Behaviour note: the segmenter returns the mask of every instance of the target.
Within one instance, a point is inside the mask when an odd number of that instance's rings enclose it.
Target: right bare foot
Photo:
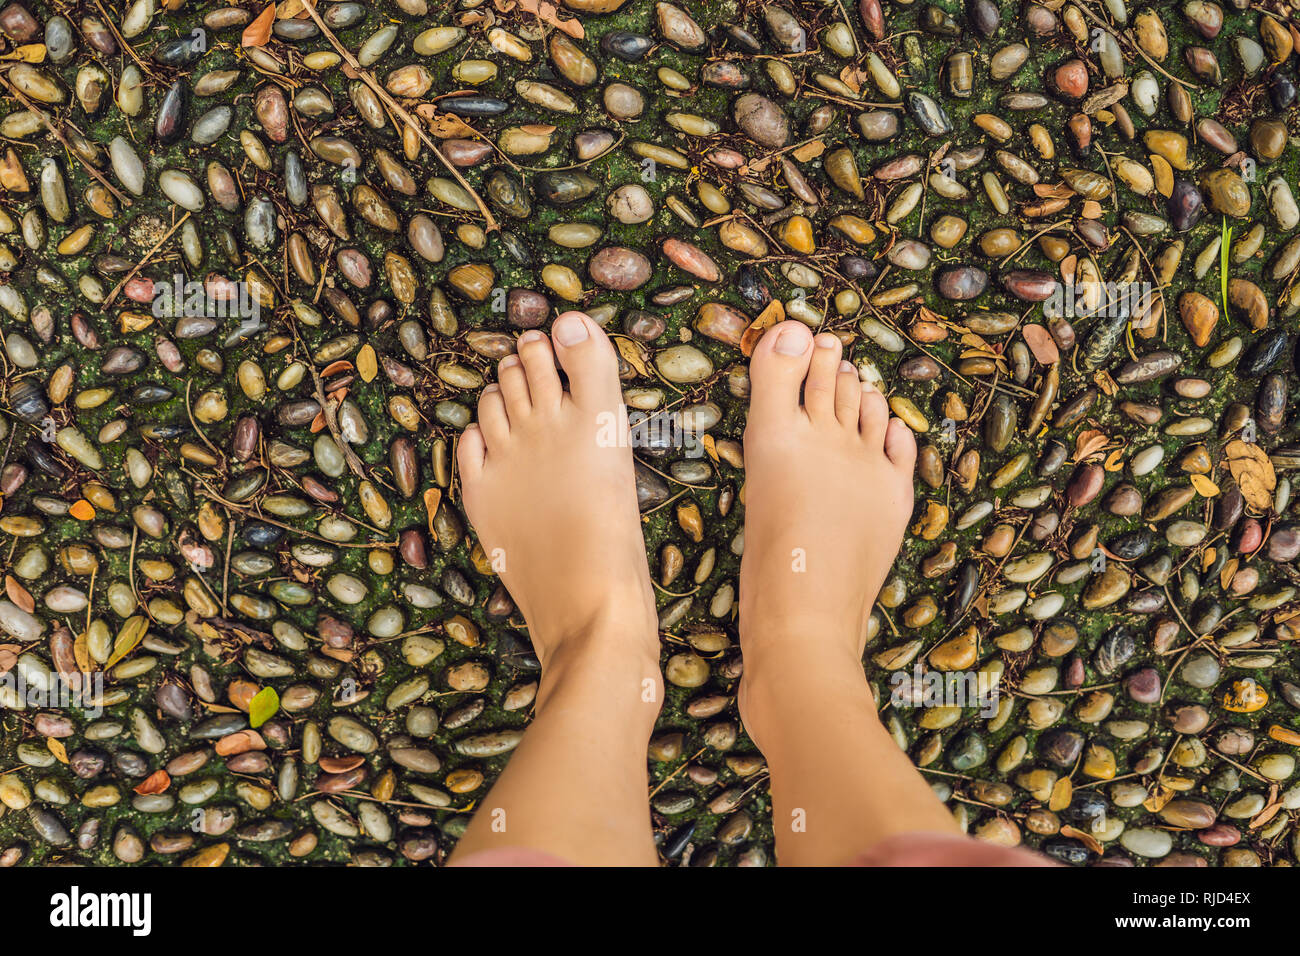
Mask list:
[[[752,395],[745,437],[745,543],[740,576],[740,631],[745,663],[740,699],[746,725],[763,723],[754,711],[753,683],[812,666],[864,680],[861,664],[870,610],[896,556],[912,511],[916,441],[900,419],[891,419],[885,398],[873,386],[861,382],[854,366],[841,360],[842,345],[832,333],[813,336],[803,323],[788,320],[769,330],[756,347],[750,366]]]

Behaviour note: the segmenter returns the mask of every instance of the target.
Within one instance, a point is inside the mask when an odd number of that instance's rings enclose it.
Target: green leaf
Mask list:
[[[1222,221],[1222,229],[1220,251],[1220,277],[1222,313],[1225,317],[1228,313],[1228,305],[1227,301],[1229,277],[1228,273],[1229,251],[1233,228],[1228,223],[1228,219],[1225,214]]]
[[[256,694],[249,703],[249,719],[251,728],[257,728],[270,719],[279,710],[279,700],[278,695],[272,687],[265,687]]]

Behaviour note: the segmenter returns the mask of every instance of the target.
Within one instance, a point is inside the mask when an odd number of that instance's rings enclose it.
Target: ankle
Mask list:
[[[844,713],[851,710],[873,716],[876,712],[875,698],[861,661],[857,656],[842,649],[844,645],[818,641],[805,645],[767,646],[758,654],[745,647],[744,671],[738,698],[743,720],[752,738],[774,739],[771,729],[786,727],[829,713]]]
[[[548,653],[541,657],[542,671],[538,696],[538,710],[551,701],[579,699],[598,700],[608,714],[629,713],[647,714],[652,722],[662,705],[664,694],[662,673],[659,664],[657,631],[623,627],[615,629],[602,629],[573,634],[561,641]]]

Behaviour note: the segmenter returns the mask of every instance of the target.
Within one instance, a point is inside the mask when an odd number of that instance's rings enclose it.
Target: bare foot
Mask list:
[[[745,659],[745,685],[816,661],[834,667],[855,668],[859,680],[869,612],[896,556],[913,506],[914,436],[901,420],[890,418],[887,402],[877,389],[860,381],[855,367],[841,359],[842,345],[832,333],[813,335],[802,322],[786,321],[765,333],[751,361],[751,402],[745,436],[745,542],[740,577],[741,640]],[[745,713],[746,726],[762,720],[759,714]],[[742,687],[742,710],[753,697]]]
[[[554,348],[544,333],[532,329],[519,336],[517,353],[500,360],[497,383],[482,390],[477,423],[464,431],[457,453],[465,508],[484,549],[524,617],[544,672],[559,657],[579,657],[597,667],[618,663],[617,675],[657,679],[659,646],[656,613],[637,504],[632,453],[628,443],[609,440],[623,433],[626,420],[614,349],[601,328],[582,312],[568,312],[554,320]],[[570,382],[566,392],[555,365],[557,357]]]

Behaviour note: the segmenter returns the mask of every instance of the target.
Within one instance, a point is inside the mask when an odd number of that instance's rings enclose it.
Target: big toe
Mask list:
[[[760,418],[772,415],[792,415],[800,410],[800,390],[809,369],[813,340],[812,332],[801,321],[787,320],[769,329],[756,346],[750,364],[751,416]]]
[[[613,347],[607,336],[597,323],[584,313],[571,310],[558,317],[552,326],[552,339],[557,357],[568,378],[570,394],[579,405],[587,408],[609,410],[622,402],[621,389],[618,377],[618,364]]]

